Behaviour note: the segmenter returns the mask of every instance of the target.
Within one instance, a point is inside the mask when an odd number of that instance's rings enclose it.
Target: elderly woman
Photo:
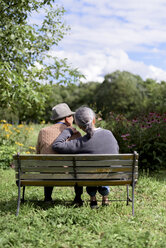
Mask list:
[[[96,119],[93,110],[87,107],[80,107],[76,112],[74,118],[76,123],[86,134],[86,135],[75,140],[67,141],[76,131],[73,127],[69,127],[62,132],[54,142],[52,147],[54,151],[58,153],[71,154],[81,154],[85,153],[96,154],[119,154],[119,147],[117,142],[111,131],[104,129],[95,127],[95,123]],[[97,203],[96,196],[97,190],[102,196],[102,205],[108,205],[108,195],[110,190],[108,186],[102,186],[98,187],[86,187],[87,192],[90,196],[90,204],[91,208],[97,208]]]

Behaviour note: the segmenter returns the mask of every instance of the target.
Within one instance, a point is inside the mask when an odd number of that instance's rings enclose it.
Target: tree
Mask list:
[[[72,109],[76,110],[79,107],[83,105],[89,106],[95,110],[96,110],[96,103],[95,92],[99,86],[100,84],[96,82],[90,82],[86,83],[81,83],[78,85],[69,85],[66,87],[64,87],[63,94],[64,95],[62,95],[65,100],[65,101],[69,103]]]
[[[121,72],[119,71],[115,71],[114,73],[106,75],[102,84],[98,88],[96,93],[97,103],[97,111],[101,111],[102,112],[104,119],[109,113],[110,112],[121,113],[129,117],[130,116],[135,113],[135,114],[143,110],[143,101],[145,93],[144,94],[143,80],[138,76],[125,71]]]
[[[162,114],[166,112],[166,83],[165,81],[161,81],[161,83],[156,82],[155,80],[151,79],[148,78],[144,83],[144,87],[146,92],[146,100],[145,105],[146,103],[146,112],[155,112],[155,111]]]
[[[40,110],[44,109],[46,98],[45,92],[43,92],[41,88],[43,87],[41,83],[49,84],[58,83],[67,83],[78,80],[81,76],[77,69],[71,69],[67,64],[66,59],[60,60],[56,57],[52,57],[47,53],[54,45],[57,46],[69,29],[63,22],[64,9],[56,7],[55,10],[52,5],[55,1],[53,0],[42,0],[38,1],[34,0],[2,0],[0,6],[0,16],[1,14],[0,23],[0,106],[10,111],[16,113],[21,110],[18,107],[18,102],[21,107],[22,111],[28,111],[32,113],[35,105],[37,111],[40,107]],[[41,8],[45,8],[45,16],[41,25],[41,26],[34,25],[34,26],[29,25],[27,21],[28,16],[33,12],[38,12]]]

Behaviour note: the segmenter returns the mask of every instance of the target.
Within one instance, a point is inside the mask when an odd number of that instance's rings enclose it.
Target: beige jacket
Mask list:
[[[38,139],[36,147],[36,153],[39,154],[55,154],[56,152],[52,150],[52,145],[54,141],[59,135],[63,130],[67,128],[67,126],[63,124],[59,123],[52,125],[41,129],[38,136]],[[77,138],[81,136],[81,135],[78,131],[78,133],[71,136],[70,140],[73,139]]]

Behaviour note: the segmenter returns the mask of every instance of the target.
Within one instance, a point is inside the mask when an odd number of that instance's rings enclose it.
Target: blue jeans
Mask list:
[[[104,196],[108,195],[110,191],[110,187],[108,186],[103,186],[93,187],[89,186],[85,188],[87,189],[86,190],[88,194],[92,197],[96,195],[97,191],[103,196]]]

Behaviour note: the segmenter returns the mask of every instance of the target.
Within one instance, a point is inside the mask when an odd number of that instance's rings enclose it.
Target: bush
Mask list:
[[[17,153],[17,151],[16,147],[3,145],[0,148],[0,167],[4,169],[8,168],[9,167],[10,167],[13,155]]]
[[[125,153],[132,152],[135,150],[139,153],[139,168],[152,171],[161,169],[162,167],[166,167],[166,155],[165,157],[166,145],[166,114],[161,115],[156,113],[150,113],[145,116],[141,116],[132,120],[127,120],[124,116],[120,115],[115,115],[114,113],[110,113],[109,120],[108,118],[104,128],[110,129],[114,134],[119,144],[120,150],[121,153]]]
[[[12,156],[18,152],[21,153],[32,153],[35,151],[35,147],[31,146],[28,146],[27,141],[27,140],[33,129],[31,126],[23,125],[24,124],[18,125],[14,125],[8,124],[5,120],[1,120],[0,123],[0,167],[4,168],[8,168],[11,164],[12,160]]]

